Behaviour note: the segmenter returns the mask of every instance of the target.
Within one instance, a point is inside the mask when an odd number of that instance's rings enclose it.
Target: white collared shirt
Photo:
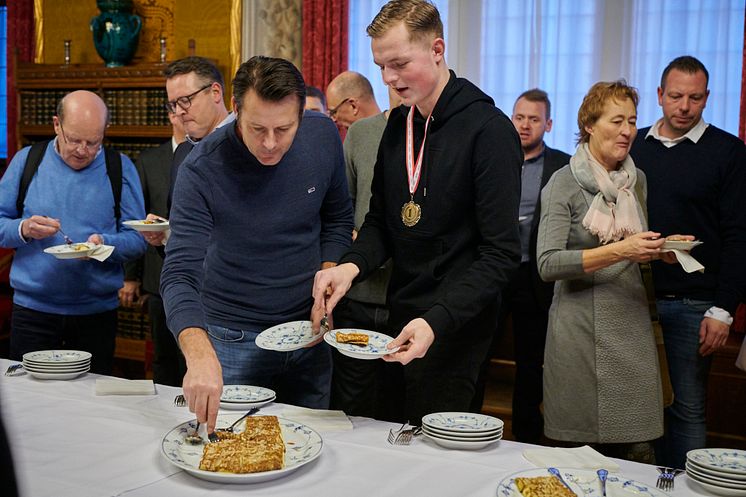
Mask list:
[[[651,128],[645,137],[646,140],[651,137],[661,142],[665,147],[670,148],[680,143],[686,139],[688,139],[696,144],[702,136],[709,125],[702,117],[693,128],[691,128],[687,133],[680,137],[674,138],[668,138],[660,135],[659,131],[664,119],[660,118]]]

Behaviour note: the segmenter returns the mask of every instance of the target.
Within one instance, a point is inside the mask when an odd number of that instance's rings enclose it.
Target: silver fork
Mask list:
[[[388,435],[387,439],[389,443],[393,445],[395,441],[397,436],[403,431],[408,422],[405,422],[399,429],[395,431],[392,429],[390,429]]]
[[[260,410],[260,408],[256,407],[251,409],[238,419],[231,425],[229,427],[225,428],[216,429],[216,431],[223,431],[227,432],[232,433],[234,432],[234,428],[239,424],[239,422],[250,416],[254,414]]]
[[[174,406],[179,407],[185,407],[186,405],[186,400],[183,394],[180,394],[174,397]]]
[[[186,442],[192,445],[198,445],[203,443],[204,441],[199,434],[200,423],[197,421],[196,427],[194,431],[187,434],[184,438]],[[218,435],[214,432],[207,435],[209,443],[213,443],[219,441]]]
[[[659,475],[656,483],[656,487],[660,489],[665,491],[672,490],[674,485],[674,479],[675,475],[672,468],[662,467],[658,467]]]
[[[410,445],[414,437],[418,435],[422,432],[422,428],[418,426],[414,426],[416,427],[411,427],[399,433],[393,443],[395,445]]]
[[[72,245],[73,243],[72,239],[66,235],[62,229],[61,228],[61,227],[57,230],[62,234],[66,244],[68,245]]]
[[[8,367],[5,373],[5,376],[14,376],[20,374],[20,370],[24,367],[23,366],[20,362],[19,364],[15,364]]]
[[[406,422],[397,430],[390,429],[387,439],[390,444],[395,445],[409,445],[414,437],[420,434],[422,430],[420,426],[415,426],[404,429],[410,423]]]

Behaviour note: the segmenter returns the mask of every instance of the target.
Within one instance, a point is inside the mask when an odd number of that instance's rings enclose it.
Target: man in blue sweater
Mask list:
[[[651,127],[640,130],[631,150],[636,165],[646,173],[648,184],[648,205],[650,229],[666,234],[687,233],[705,242],[692,253],[705,267],[705,272],[686,274],[679,265],[655,263],[653,269],[656,297],[674,394],[674,402],[667,410],[666,433],[656,455],[658,464],[683,469],[687,451],[706,446],[705,416],[707,379],[712,356],[726,341],[737,305],[743,300],[746,281],[746,265],[743,260],[746,249],[746,211],[741,198],[746,190],[746,149],[743,142],[734,136],[704,121],[702,114],[708,98],[708,72],[700,61],[690,56],[682,56],[673,60],[664,70],[658,92],[659,103],[663,110],[663,117]]]
[[[170,218],[172,231],[166,250],[161,286],[169,327],[176,337],[188,364],[182,387],[190,408],[213,431],[223,384],[252,384],[276,389],[279,401],[320,409],[328,407],[331,376],[331,354],[325,343],[291,352],[272,352],[258,349],[254,338],[266,328],[289,321],[309,319],[312,305],[311,293],[314,274],[320,267],[333,265],[350,244],[353,224],[341,142],[333,122],[321,114],[311,112],[304,116],[305,84],[299,71],[287,60],[256,56],[241,65],[234,79],[232,103],[237,122],[218,129],[201,141],[184,161],[176,181]]]
[[[14,302],[11,326],[11,359],[20,360],[23,354],[30,351],[65,347],[89,351],[93,354],[91,368],[94,373],[111,373],[117,324],[118,291],[123,285],[123,262],[138,258],[146,250],[146,243],[137,232],[123,227],[122,220],[144,218],[142,191],[135,167],[127,157],[121,156],[122,168],[121,219],[116,218],[112,183],[108,177],[102,145],[108,114],[105,104],[95,93],[75,90],[60,101],[53,121],[56,138],[48,146],[37,171],[28,187],[22,212],[18,212],[16,204],[23,171],[30,148],[25,148],[16,154],[0,183],[0,246],[16,249],[11,271],[11,285],[14,289]],[[42,251],[46,248],[64,243],[60,225],[73,241],[112,245],[116,249],[105,262],[86,259],[58,260]]]

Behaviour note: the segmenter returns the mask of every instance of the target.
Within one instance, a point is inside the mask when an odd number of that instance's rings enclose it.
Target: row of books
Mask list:
[[[109,109],[110,125],[125,126],[161,126],[170,124],[164,105],[167,99],[165,89],[125,90],[117,89],[115,90],[106,90],[102,96],[106,102]],[[52,122],[52,118],[56,113],[57,103],[71,90],[27,90],[20,92],[20,122],[24,125],[48,125]]]
[[[170,125],[167,112],[164,106],[167,100],[166,92],[162,89],[151,89],[147,90],[106,90],[104,97],[110,110],[110,125],[138,125],[142,126],[155,125]]]
[[[113,140],[107,140],[104,145],[114,148],[128,157],[133,161],[136,161],[142,151],[160,144],[160,142],[137,142],[125,141],[121,142]],[[164,138],[161,142],[166,141]]]
[[[117,336],[124,338],[142,340],[149,338],[150,334],[150,325],[148,313],[140,312],[134,308],[130,308],[120,307],[117,312],[118,316],[118,323]]]

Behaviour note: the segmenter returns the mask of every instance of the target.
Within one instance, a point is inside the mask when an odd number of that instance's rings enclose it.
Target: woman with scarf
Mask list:
[[[584,98],[578,113],[579,145],[569,164],[556,172],[542,191],[542,207],[537,246],[539,273],[544,280],[556,282],[549,318],[544,371],[544,408],[546,437],[569,444],[591,444],[607,455],[650,463],[655,462],[651,441],[663,435],[663,410],[658,362],[646,294],[638,264],[661,257],[661,247],[665,240],[659,233],[648,231],[644,206],[646,191],[645,177],[628,154],[637,133],[636,123],[637,91],[622,81],[596,83]]]

